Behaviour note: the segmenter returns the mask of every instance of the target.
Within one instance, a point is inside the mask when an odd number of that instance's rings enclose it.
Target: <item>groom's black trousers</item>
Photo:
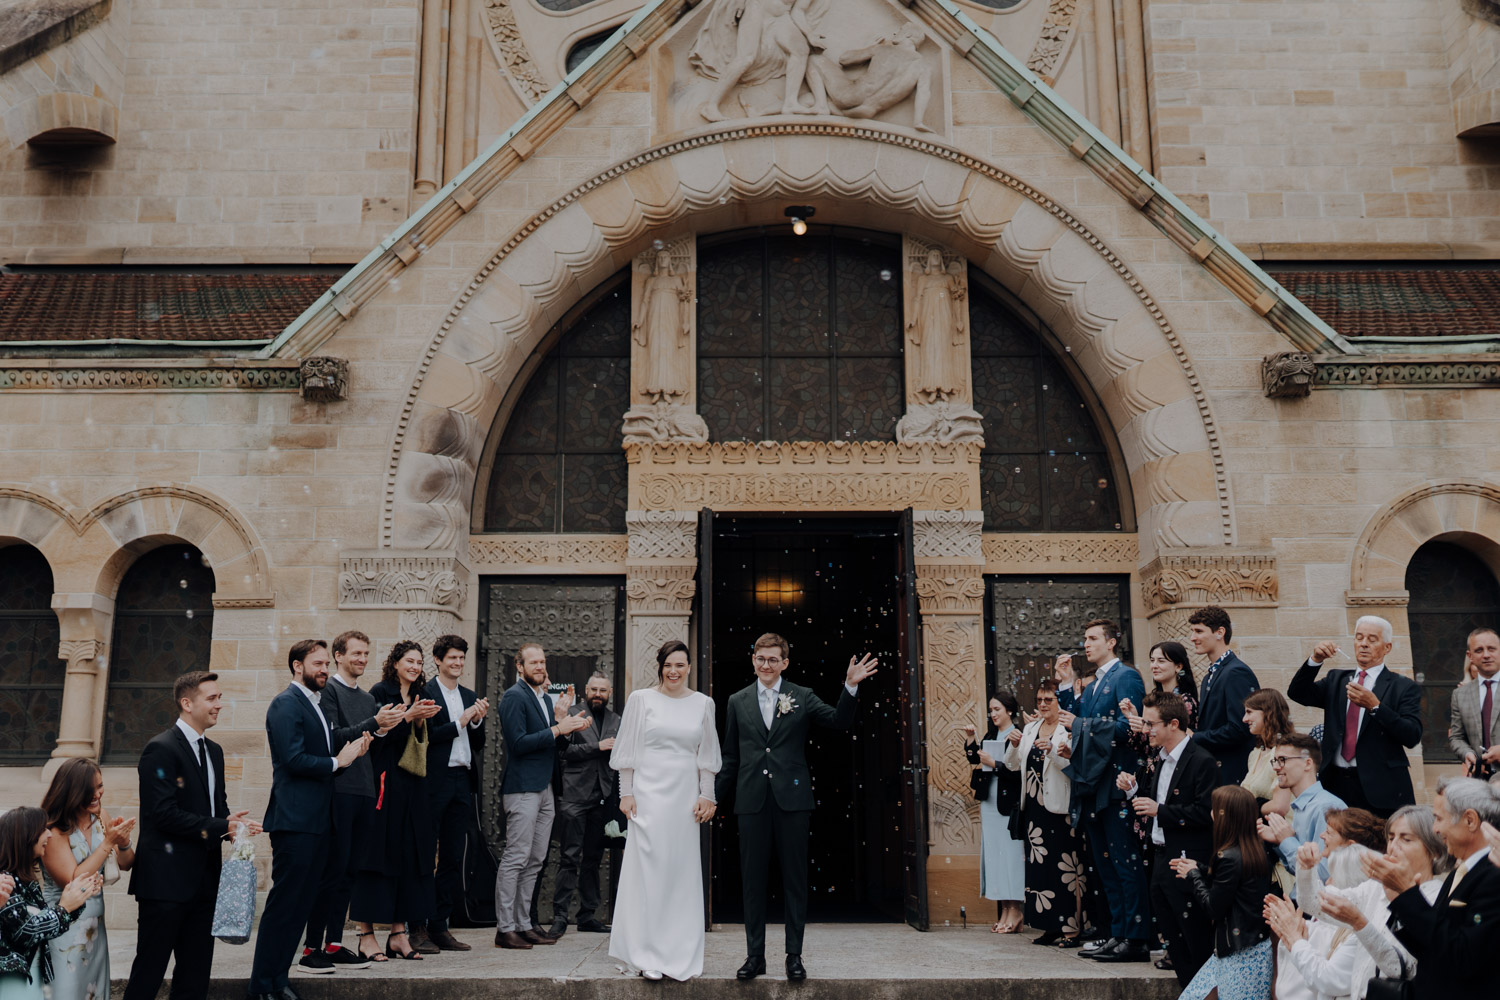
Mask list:
[[[761,811],[737,815],[748,956],[764,956],[768,881],[773,846],[782,870],[785,913],[785,950],[788,955],[801,955],[808,898],[808,851],[811,811],[784,811],[777,804],[770,793]]]

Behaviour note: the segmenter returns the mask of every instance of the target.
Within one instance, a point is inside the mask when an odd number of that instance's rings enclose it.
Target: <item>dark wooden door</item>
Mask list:
[[[902,819],[904,876],[905,919],[914,928],[925,932],[929,927],[926,865],[928,859],[927,774],[921,647],[921,622],[915,582],[913,513],[909,507],[900,517],[900,549],[898,566],[900,579],[898,622],[901,630],[900,639],[902,681],[900,699],[904,723],[901,727],[903,759]]]

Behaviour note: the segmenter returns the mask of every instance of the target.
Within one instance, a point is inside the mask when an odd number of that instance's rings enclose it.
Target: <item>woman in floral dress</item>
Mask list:
[[[1076,941],[1082,927],[1081,912],[1085,886],[1084,872],[1085,840],[1069,825],[1068,812],[1070,786],[1057,750],[1068,742],[1068,731],[1061,725],[1056,681],[1047,678],[1037,687],[1036,704],[1039,717],[1026,725],[1022,731],[1011,730],[1005,763],[1010,769],[1023,771],[1021,821],[1024,831],[1025,873],[1025,923],[1044,932],[1034,943],[1066,946]]]

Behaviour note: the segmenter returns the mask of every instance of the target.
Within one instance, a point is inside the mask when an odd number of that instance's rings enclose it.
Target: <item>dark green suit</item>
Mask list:
[[[811,812],[816,804],[805,749],[808,730],[813,724],[843,730],[853,725],[858,700],[844,687],[836,709],[827,705],[810,689],[782,679],[779,694],[791,697],[794,706],[785,714],[775,707],[770,728],[765,725],[759,701],[761,685],[758,680],[729,697],[726,713],[726,731],[722,746],[723,764],[716,781],[716,798],[722,804],[733,791],[734,811],[738,818],[746,933],[749,956],[763,956],[769,867],[773,844],[782,866],[786,914],[786,953],[801,955],[807,903],[808,844]]]

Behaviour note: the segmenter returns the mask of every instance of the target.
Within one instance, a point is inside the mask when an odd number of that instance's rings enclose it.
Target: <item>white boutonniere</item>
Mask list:
[[[797,706],[795,702],[789,694],[782,693],[778,696],[777,709],[777,715],[782,716],[788,714],[794,710]]]

